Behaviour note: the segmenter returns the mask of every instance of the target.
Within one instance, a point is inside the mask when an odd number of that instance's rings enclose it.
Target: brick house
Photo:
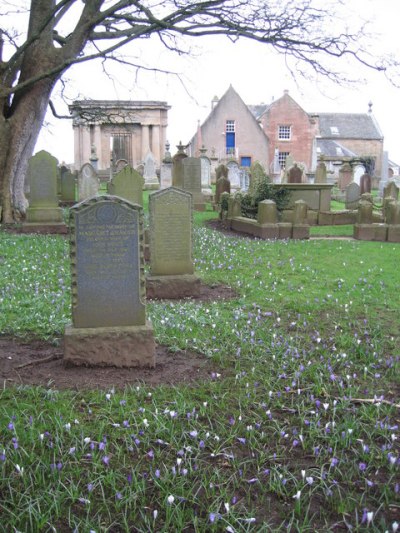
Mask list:
[[[249,167],[253,162],[258,161],[268,168],[269,162],[269,152],[268,139],[256,118],[231,85],[219,100],[216,96],[211,103],[211,111],[207,118],[198,128],[196,133],[189,142],[187,151],[189,156],[198,156],[203,144],[208,149],[207,155],[217,158],[221,163],[233,158],[237,160],[240,166]]]
[[[234,141],[232,153],[241,166],[248,155],[252,161],[259,160],[271,173],[276,153],[282,169],[285,165],[286,157],[290,155],[293,160],[303,165],[306,171],[313,174],[319,159],[324,159],[328,171],[334,178],[338,177],[340,168],[344,162],[356,162],[357,158],[371,157],[375,163],[375,176],[380,176],[383,152],[383,135],[372,113],[372,104],[370,104],[368,113],[308,113],[285,91],[281,97],[270,104],[252,105],[247,106],[231,86],[220,100],[216,99],[210,114],[189,143],[192,156],[200,148],[199,141],[208,149],[215,148],[217,157],[222,161],[231,147],[228,129],[230,123],[234,130]],[[254,120],[250,119],[247,111],[251,112]]]

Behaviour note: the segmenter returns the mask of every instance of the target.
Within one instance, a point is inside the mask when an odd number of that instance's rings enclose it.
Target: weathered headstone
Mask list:
[[[257,189],[260,183],[262,183],[266,178],[266,174],[264,169],[262,165],[257,161],[252,164],[250,171],[250,190],[254,193]]]
[[[221,164],[217,166],[215,170],[216,180],[217,180],[221,177],[229,178],[228,177],[228,169],[225,164]]]
[[[371,177],[369,174],[365,173],[360,177],[360,193],[361,195],[365,193],[371,193],[372,181]]]
[[[172,170],[172,186],[179,188],[183,188],[184,173],[183,164],[183,160],[188,157],[184,150],[185,147],[181,144],[177,145],[178,151],[172,158],[173,163]]]
[[[388,242],[400,242],[400,203],[395,200],[391,200],[387,203],[386,212],[386,222],[388,225],[388,229],[387,238]]]
[[[257,221],[260,226],[262,226],[260,229],[260,237],[264,239],[277,239],[279,236],[278,217],[276,203],[272,200],[264,200],[258,203]]]
[[[250,182],[250,177],[247,168],[242,168],[239,170],[240,188],[241,190],[247,192],[249,188]]]
[[[294,164],[288,171],[288,183],[302,183],[302,173],[303,175],[302,168],[298,167],[296,163],[294,163]]]
[[[62,233],[66,231],[66,227],[63,221],[63,214],[62,209],[58,206],[57,179],[58,170],[57,168],[58,160],[46,151],[41,151],[29,159],[27,177],[29,184],[30,191],[29,198],[29,206],[26,212],[26,221],[23,225],[23,231],[28,231],[58,232]]]
[[[61,193],[60,198],[62,202],[69,203],[76,203],[76,173],[72,173],[68,167],[62,166],[60,169],[60,173]]]
[[[381,178],[379,182],[379,193],[382,198],[383,195],[383,190],[386,185],[387,185],[389,178],[389,156],[388,152],[384,150],[382,154],[382,155]]]
[[[235,161],[229,161],[226,166],[227,166],[228,170],[228,178],[231,184],[231,188],[234,190],[239,190],[240,188],[240,171],[238,163]]]
[[[323,161],[319,161],[319,162],[316,168],[315,179],[315,183],[326,183],[327,181],[327,170],[326,165]]]
[[[72,324],[65,329],[64,358],[67,363],[79,365],[145,366],[154,366],[155,348],[154,338],[151,324],[146,321],[143,245],[143,211],[141,207],[112,196],[97,196],[75,205],[70,211],[71,240]]]
[[[363,174],[365,174],[365,167],[362,165],[359,164],[355,166],[354,171],[354,182],[360,185],[360,179]]]
[[[131,167],[126,165],[122,169],[121,171],[117,173],[107,185],[108,190],[108,194],[120,197],[134,204],[137,204],[143,207],[143,194],[144,178],[136,170]]]
[[[339,172],[339,181],[338,185],[341,191],[345,190],[349,184],[353,182],[353,171],[351,166],[349,163],[345,163],[340,167]]]
[[[345,205],[346,209],[351,210],[356,209],[358,208],[358,204],[360,200],[360,188],[358,184],[354,182],[352,182],[346,187],[345,194]]]
[[[150,150],[146,156],[144,162],[144,171],[143,175],[144,179],[144,188],[147,190],[152,190],[159,189],[160,186],[156,170],[156,161],[154,156]]]
[[[98,177],[97,173],[91,164],[85,163],[82,167],[78,175],[78,192],[79,200],[82,201],[98,194],[100,186],[100,181]]]
[[[226,177],[221,177],[217,180],[216,184],[215,203],[218,204],[220,203],[221,194],[225,193],[226,191],[229,195],[231,191],[231,187],[230,182]]]
[[[201,162],[200,158],[188,157],[182,160],[183,170],[183,186],[182,188],[186,191],[191,193],[193,197],[193,207],[195,210],[202,211],[205,209],[204,197],[203,197],[201,185]]]
[[[208,157],[204,155],[200,156],[201,166],[201,186],[203,194],[210,197],[212,196],[211,181],[211,163]]]
[[[125,159],[120,159],[116,162],[115,167],[115,173],[117,173],[119,172],[128,165],[128,161]]]
[[[200,281],[198,277],[194,275],[194,267],[192,253],[192,194],[173,187],[149,195],[150,239],[150,275],[147,279],[147,295],[151,298],[181,298],[198,294]]]
[[[396,200],[399,198],[399,189],[394,181],[389,181],[383,190],[383,198],[392,198]]]
[[[303,200],[298,200],[294,203],[293,218],[293,222],[292,235],[293,239],[308,239],[310,234],[308,219],[308,208],[307,203]]]

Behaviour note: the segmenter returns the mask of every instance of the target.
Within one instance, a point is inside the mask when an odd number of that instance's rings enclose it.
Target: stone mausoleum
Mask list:
[[[171,107],[165,102],[159,101],[78,100],[68,107],[73,118],[74,140],[74,170],[79,170],[83,164],[90,162],[98,171],[110,169],[111,154],[115,165],[118,160],[126,160],[128,164],[135,168],[139,165],[144,163],[146,156],[151,152],[159,169],[164,151],[168,121],[168,111]]]

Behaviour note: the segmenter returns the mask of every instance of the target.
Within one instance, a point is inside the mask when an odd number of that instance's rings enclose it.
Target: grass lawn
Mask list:
[[[81,391],[60,391],[47,384],[41,387],[3,385],[0,394],[0,532],[183,532],[356,531],[395,532],[400,522],[400,365],[399,361],[400,245],[348,240],[322,240],[271,242],[228,236],[205,227],[202,222],[216,214],[207,212],[195,215],[194,250],[196,272],[207,284],[226,283],[237,291],[236,300],[153,302],[147,306],[158,342],[177,350],[189,349],[213,360],[216,370],[205,380],[189,385],[151,387],[141,382],[124,389]],[[70,318],[69,242],[61,236],[14,235],[0,231],[0,332],[14,337],[60,339]]]

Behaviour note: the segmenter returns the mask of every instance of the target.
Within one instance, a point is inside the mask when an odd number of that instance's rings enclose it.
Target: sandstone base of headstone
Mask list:
[[[154,179],[146,181],[145,182],[143,186],[143,190],[159,190],[160,188],[160,184],[157,178],[154,178]]]
[[[387,240],[388,226],[385,224],[355,224],[353,231],[353,237],[358,240],[377,241],[385,242]]]
[[[310,227],[309,225],[297,224],[298,225],[293,225],[292,232],[292,238],[295,239],[309,239],[310,235]]]
[[[66,224],[62,223],[34,223],[24,222],[21,226],[20,232],[24,233],[28,233],[49,234],[68,234],[68,228]]]
[[[200,290],[200,279],[195,275],[185,274],[187,275],[176,275],[154,276],[150,276],[146,277],[146,297],[149,299],[176,299],[199,296]]]
[[[400,242],[400,225],[389,225],[388,227],[387,240],[389,242],[396,242],[396,243]]]
[[[55,223],[55,224],[63,222],[63,212],[61,208],[57,207],[28,207],[26,214],[26,223],[34,223],[38,224],[43,223]]]
[[[155,367],[155,342],[152,324],[147,321],[146,325],[118,327],[78,328],[71,326],[65,327],[64,344],[64,364],[74,366],[104,366],[127,367]]]

